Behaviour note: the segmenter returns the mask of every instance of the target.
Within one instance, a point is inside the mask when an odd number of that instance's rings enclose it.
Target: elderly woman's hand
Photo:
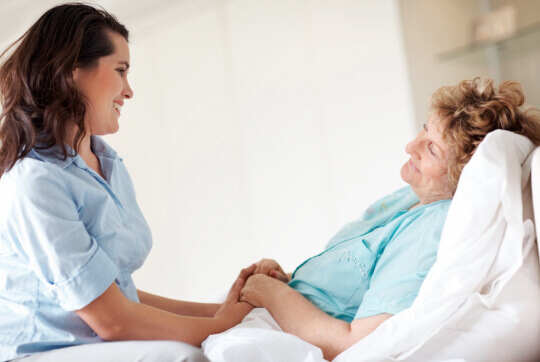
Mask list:
[[[249,277],[245,285],[240,292],[240,302],[247,302],[255,307],[266,307],[267,305],[266,301],[268,296],[274,296],[283,288],[289,288],[288,285],[276,279],[263,274],[256,274]]]
[[[290,277],[285,273],[281,267],[275,260],[271,259],[263,259],[256,263],[256,268],[253,274],[262,274],[267,275],[271,277],[286,283],[290,281]]]

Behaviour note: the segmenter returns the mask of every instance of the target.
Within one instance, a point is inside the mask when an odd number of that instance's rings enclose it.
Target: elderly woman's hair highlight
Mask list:
[[[86,111],[86,101],[76,87],[73,78],[73,71],[77,68],[91,68],[97,65],[99,58],[112,54],[115,48],[109,36],[110,32],[118,33],[128,40],[128,31],[113,15],[89,5],[78,3],[58,5],[44,13],[25,34],[9,47],[0,57],[5,57],[10,50],[15,49],[0,67],[0,98],[3,111],[0,115],[0,177],[29,153],[32,148],[47,149],[57,145],[60,149],[56,156],[61,159],[68,157],[67,142],[76,152],[85,134],[84,118]],[[76,134],[72,134],[75,128]]]
[[[448,185],[455,192],[463,168],[471,158],[478,146],[489,132],[499,129],[511,131],[527,137],[536,145],[540,145],[540,113],[538,109],[533,107],[522,107],[525,99],[521,85],[517,82],[511,81],[503,81],[496,90],[493,79],[482,79],[478,77],[472,80],[465,80],[454,86],[444,86],[440,88],[432,95],[430,103],[430,111],[438,121],[443,138],[452,151],[452,159],[448,167]]]

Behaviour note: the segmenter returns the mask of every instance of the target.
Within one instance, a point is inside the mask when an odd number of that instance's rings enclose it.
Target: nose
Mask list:
[[[131,99],[132,98],[134,93],[130,86],[128,81],[126,79],[124,83],[124,88],[122,93],[123,97],[127,99]]]
[[[413,153],[417,153],[416,151],[418,147],[419,142],[420,142],[419,138],[421,137],[417,136],[416,138],[411,141],[406,145],[405,150],[407,154],[413,155]]]

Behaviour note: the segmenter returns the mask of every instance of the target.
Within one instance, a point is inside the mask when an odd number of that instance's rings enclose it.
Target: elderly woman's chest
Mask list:
[[[295,277],[306,281],[329,296],[340,309],[344,310],[353,305],[357,307],[361,303],[363,296],[367,290],[378,260],[384,251],[384,247],[388,244],[395,233],[395,225],[389,223],[361,235],[339,241],[322,253],[306,261],[295,273]]]

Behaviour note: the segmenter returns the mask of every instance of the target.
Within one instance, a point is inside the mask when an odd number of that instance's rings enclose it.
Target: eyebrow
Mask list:
[[[121,61],[117,63],[122,64],[126,66],[126,70],[129,69],[130,65],[127,61]]]

